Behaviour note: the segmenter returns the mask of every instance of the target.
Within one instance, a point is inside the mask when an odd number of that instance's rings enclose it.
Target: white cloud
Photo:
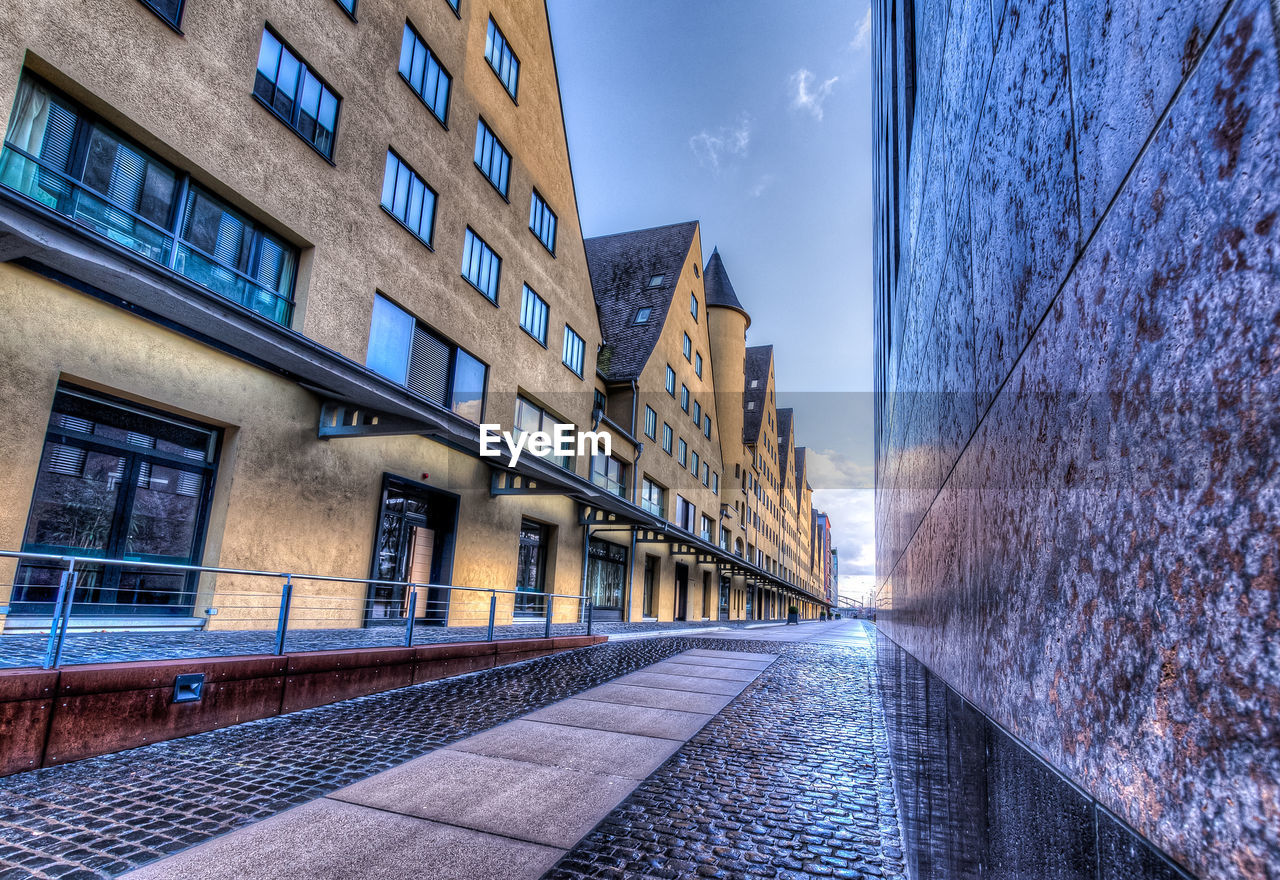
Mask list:
[[[871,9],[869,5],[866,13],[860,24],[856,34],[851,44],[851,48],[858,52],[869,47],[872,27]]]
[[[758,198],[771,186],[775,179],[773,174],[765,174],[749,189],[749,194],[754,198]]]
[[[842,575],[872,576],[875,572],[875,536],[874,491],[870,489],[858,489],[828,490],[815,489],[813,499],[814,508],[828,515],[833,530],[832,543],[839,551],[839,569]]]
[[[792,107],[810,112],[820,122],[823,118],[823,104],[840,78],[836,76],[816,84],[816,78],[812,72],[802,68],[791,75],[789,82],[794,93],[792,99]]]
[[[733,156],[741,157],[747,155],[751,133],[751,119],[745,113],[734,127],[722,127],[714,134],[705,129],[689,139],[689,145],[700,164],[718,172],[723,163]]]
[[[829,490],[874,489],[874,468],[871,462],[859,459],[850,454],[827,448],[821,449],[809,448],[806,457],[806,466],[810,483],[816,489]]]

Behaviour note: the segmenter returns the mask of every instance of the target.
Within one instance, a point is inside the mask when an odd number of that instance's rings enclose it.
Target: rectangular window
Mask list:
[[[498,296],[501,259],[469,226],[466,230],[461,275],[489,299],[496,304]]]
[[[519,67],[519,60],[511,49],[501,30],[497,26],[494,20],[490,16],[486,39],[485,58],[513,100],[517,99]]]
[[[529,228],[551,253],[555,253],[557,218],[537,191],[533,190],[531,197]]]
[[[513,429],[513,433],[522,433],[540,431],[548,433],[552,432],[554,425],[564,422],[522,396],[517,396]],[[567,470],[573,471],[573,456],[555,456],[547,455],[546,459]]]
[[[682,348],[684,358],[685,356],[686,361],[690,361],[692,356],[692,347],[691,340],[688,334],[686,332],[683,336],[683,344]]]
[[[646,404],[644,418],[644,431],[646,435],[652,439],[656,439],[657,431],[657,413]]]
[[[662,448],[668,455],[672,455],[673,431],[669,424],[664,423],[663,427]]]
[[[619,497],[626,497],[626,466],[616,458],[599,454],[594,454],[591,460],[590,478],[592,483]]]
[[[584,367],[585,341],[566,323],[565,330],[562,363],[580,377],[583,375]]]
[[[711,418],[709,414],[704,414],[703,424],[704,430],[704,436],[710,440],[711,435]]]
[[[389,149],[386,158],[381,199],[382,207],[418,238],[431,247],[433,234],[436,193],[414,170]]]
[[[686,441],[682,438],[678,442],[678,454],[677,459],[682,467],[687,467],[688,463],[688,449]]]
[[[176,30],[180,28],[181,18],[185,0],[142,0],[143,4],[164,20],[168,24]]]
[[[695,372],[698,377],[702,379],[703,371],[703,359],[701,354],[697,353],[695,357]]]
[[[339,6],[355,21],[355,15],[357,0],[336,0]]]
[[[370,369],[406,387],[430,401],[477,423],[482,420],[488,367],[463,349],[442,338],[406,311],[380,295],[375,295],[366,363]]]
[[[696,510],[694,505],[680,495],[677,495],[676,514],[676,525],[692,534],[695,525]]]
[[[704,486],[709,486],[711,474],[710,475],[709,463],[703,461],[702,482]]]
[[[674,399],[675,395],[676,375],[674,369],[669,365],[667,365],[666,370],[665,387],[667,391]]]
[[[659,517],[665,517],[665,504],[666,490],[646,477],[642,480],[641,508]]]
[[[699,315],[699,304],[695,294],[691,293],[691,314],[696,323],[698,319]]]
[[[507,198],[510,169],[510,155],[484,121],[480,119],[477,124],[474,158],[474,163],[503,197]]]
[[[523,293],[520,326],[534,338],[545,346],[548,323],[548,307],[546,302],[531,288],[526,283],[523,288]]]
[[[20,81],[0,161],[0,183],[83,226],[99,236],[127,249],[271,320],[287,326],[291,321],[298,250],[190,180],[189,175],[159,160],[26,72]]]
[[[700,525],[699,536],[704,540],[710,542],[714,542],[714,524],[711,518],[703,513],[700,520]]]
[[[446,0],[447,3],[456,14],[460,14],[460,0]]]
[[[340,99],[305,61],[301,59],[267,26],[263,32],[253,90],[255,97],[325,157],[331,161],[336,137],[336,124]]]
[[[26,552],[187,565],[199,565],[214,477],[219,435],[218,430],[135,404],[59,384],[55,395],[22,544]],[[198,575],[90,563],[76,566],[80,583],[70,612],[74,615],[193,615]],[[52,616],[64,565],[35,561],[18,565],[11,601],[14,614]]]
[[[451,85],[451,76],[440,64],[438,59],[407,20],[403,32],[399,66],[399,74],[443,125],[446,121]]]
[[[693,405],[693,421],[696,426],[701,426],[701,418],[702,414],[700,402],[694,400]]]
[[[718,495],[719,491],[719,474],[715,472],[712,476],[712,490],[714,494]]]
[[[690,469],[696,478],[700,469],[700,461],[699,454],[693,450],[691,458],[691,464]]]
[[[681,389],[680,403],[682,410],[688,413],[690,405],[690,395],[689,390],[686,386],[682,384]]]

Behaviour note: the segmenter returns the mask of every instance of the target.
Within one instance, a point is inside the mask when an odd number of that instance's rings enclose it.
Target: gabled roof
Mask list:
[[[806,466],[806,455],[807,451],[806,447],[797,446],[795,450],[796,455],[795,462],[795,475],[797,490],[797,495],[800,495],[804,487],[808,486]]]
[[[790,473],[788,469],[788,453],[790,445],[792,423],[794,413],[793,409],[787,408],[777,409],[778,446],[779,468],[781,478],[785,481],[789,481]]]
[[[717,248],[713,250],[704,270],[704,287],[707,306],[732,308],[742,313],[747,319],[748,327],[750,323],[750,317],[739,301],[725,269]]]
[[[611,381],[629,381],[638,377],[646,364],[662,332],[666,316],[670,308],[675,284],[692,245],[698,225],[695,220],[683,223],[592,238],[584,241],[592,286],[604,342],[598,361],[599,370]],[[645,307],[653,310],[645,324],[633,323],[638,310]],[[658,275],[665,276],[658,287],[648,287],[650,279]]]
[[[766,397],[767,383],[772,356],[772,345],[747,347],[745,354],[745,370],[743,438],[745,443],[755,443],[758,439]],[[752,388],[750,383],[754,380],[758,380],[758,387]]]

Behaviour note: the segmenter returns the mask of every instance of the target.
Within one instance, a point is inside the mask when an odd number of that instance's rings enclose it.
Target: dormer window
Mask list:
[[[649,279],[647,287],[650,288],[657,288],[662,286],[665,278],[665,274],[658,274],[653,276]]]
[[[651,315],[652,308],[646,307],[638,310],[633,321],[634,324],[642,324],[647,323]]]

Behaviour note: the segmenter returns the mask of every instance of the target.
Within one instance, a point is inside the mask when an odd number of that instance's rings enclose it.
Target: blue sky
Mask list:
[[[749,344],[774,344],[780,405],[795,407],[799,438],[809,449],[816,506],[832,515],[843,574],[871,574],[871,301],[870,0],[810,0],[802,4],[732,0],[548,0],[582,226],[587,237],[693,219],[702,222],[704,260],[717,245],[740,298],[753,318]],[[864,585],[842,577],[842,592],[848,594]]]

